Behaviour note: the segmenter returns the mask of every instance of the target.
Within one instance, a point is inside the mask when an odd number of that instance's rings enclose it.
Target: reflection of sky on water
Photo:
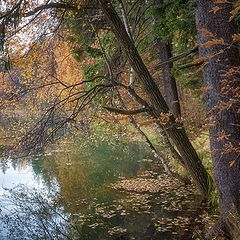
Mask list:
[[[13,205],[6,206],[8,198],[3,195],[8,192],[3,188],[12,189],[20,184],[30,188],[30,197],[35,194],[31,194],[31,188],[35,188],[40,195],[49,199],[54,196],[61,196],[60,202],[56,202],[60,210],[61,216],[68,217],[68,214],[73,214],[73,219],[82,219],[78,216],[86,216],[86,221],[90,221],[91,224],[100,221],[101,216],[95,213],[95,205],[109,205],[110,210],[112,207],[112,202],[115,198],[114,193],[105,188],[105,186],[117,180],[119,176],[124,176],[131,177],[137,175],[139,168],[139,164],[138,160],[147,156],[144,149],[140,148],[138,144],[133,143],[112,145],[102,140],[98,145],[93,144],[82,150],[76,151],[71,149],[71,155],[65,152],[58,153],[60,149],[53,150],[48,156],[44,156],[26,157],[29,159],[22,159],[18,160],[12,159],[0,159],[0,209],[2,203],[4,213],[6,209],[9,210],[15,209]],[[16,240],[16,238],[7,239],[8,229],[2,229],[6,225],[0,223],[0,240]],[[91,237],[92,229],[84,228],[83,234],[91,239],[98,238]],[[31,220],[26,220],[25,215],[21,219],[22,223],[34,229],[34,225],[37,221],[31,227]],[[63,219],[50,214],[48,218],[57,223]],[[122,216],[117,215],[115,220],[119,224],[123,222]],[[113,223],[106,221],[106,225],[112,226]],[[108,212],[108,206],[104,211]],[[95,234],[100,234],[101,230]],[[61,225],[63,228],[64,221]],[[24,205],[26,200],[24,197],[24,201]],[[31,207],[32,205],[25,205]],[[11,222],[9,227],[11,229]]]
[[[34,239],[22,237],[27,233],[41,235],[41,231],[47,231],[55,235],[50,239],[64,239],[55,236],[63,236],[68,230],[69,240],[75,234],[79,235],[79,239],[97,240],[102,239],[112,239],[109,234],[116,228],[127,230],[126,236],[119,232],[119,236],[129,239],[143,239],[152,223],[156,223],[159,228],[164,229],[163,233],[153,230],[158,239],[171,239],[170,234],[178,234],[181,221],[176,226],[172,224],[168,226],[169,218],[172,222],[177,216],[182,218],[183,212],[178,210],[176,206],[171,212],[172,201],[177,206],[181,202],[180,210],[188,208],[189,202],[184,203],[183,194],[190,198],[194,197],[192,193],[182,189],[170,193],[164,186],[164,182],[172,190],[171,186],[172,182],[164,177],[159,179],[163,185],[163,193],[132,192],[130,188],[129,192],[111,188],[115,182],[128,179],[130,186],[136,187],[136,179],[140,178],[145,184],[145,178],[149,180],[149,184],[153,182],[159,174],[153,171],[159,171],[156,166],[150,164],[149,159],[147,148],[134,142],[122,142],[115,144],[109,144],[105,141],[101,141],[97,144],[93,144],[81,149],[74,146],[69,154],[58,149],[45,156],[37,156],[19,160],[11,159],[0,159],[0,208],[3,214],[9,210],[15,211],[15,205],[18,212],[19,220],[12,214],[8,214],[10,217],[7,223],[0,221],[0,240]],[[4,188],[11,189],[20,184],[24,186],[16,190],[23,194],[25,185],[28,189],[27,194],[14,199],[14,191],[10,193],[10,198],[4,195]],[[30,214],[36,209],[46,209],[39,215]],[[9,239],[9,232],[20,231]],[[80,232],[76,233],[76,223],[81,226]],[[59,226],[60,232],[55,232],[55,225]],[[21,203],[19,209],[13,200]],[[8,205],[9,198],[12,204]],[[192,214],[191,210],[186,215]],[[185,234],[185,232],[181,230],[181,234]],[[44,227],[41,225],[44,220]]]
[[[4,207],[4,209],[0,208],[3,214],[4,213],[9,210],[6,209],[11,209],[11,207],[4,206],[4,194],[8,192],[6,189],[12,189],[20,185],[23,185],[27,187],[36,189],[40,192],[43,192],[44,188],[44,185],[40,175],[36,175],[33,170],[32,166],[26,161],[19,161],[16,165],[12,164],[11,159],[0,159],[0,160],[2,164],[5,160],[4,167],[0,169],[0,207],[2,203]],[[7,235],[7,229],[2,227],[1,222],[0,225],[0,240],[16,240],[16,238],[8,238],[10,237],[5,235]]]
[[[2,164],[5,160],[6,162],[3,167],[0,171],[0,201],[6,191],[5,189],[11,189],[15,187],[20,184],[23,184],[27,186],[37,188],[41,188],[42,186],[42,182],[38,177],[34,175],[32,168],[27,164],[21,167],[14,168],[12,164],[12,163],[9,162],[9,158],[8,160],[2,159],[0,159]],[[0,239],[5,240],[11,240],[6,235],[6,229],[2,227],[0,223]],[[1,208],[1,211],[5,212],[5,210]]]
[[[20,184],[30,187],[38,188],[42,188],[43,184],[40,178],[40,177],[35,175],[31,166],[27,165],[21,168],[18,168],[14,169],[12,165],[8,161],[6,170],[4,174],[0,169],[0,195],[1,195],[5,192],[4,188],[10,189],[15,187]]]

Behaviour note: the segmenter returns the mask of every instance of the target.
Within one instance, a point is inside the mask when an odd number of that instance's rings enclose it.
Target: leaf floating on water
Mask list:
[[[119,226],[115,226],[115,227],[109,229],[108,232],[108,233],[110,236],[118,234],[122,234],[127,232],[127,229],[125,229]]]

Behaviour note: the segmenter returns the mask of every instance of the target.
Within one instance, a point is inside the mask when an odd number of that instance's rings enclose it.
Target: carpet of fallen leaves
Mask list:
[[[90,203],[86,200],[82,199],[78,204],[84,206],[88,210],[85,214],[81,213],[75,215],[77,219],[78,223],[86,225],[93,231],[97,233],[104,231],[105,237],[102,239],[112,239],[116,240],[121,239],[127,239],[155,240],[159,239],[174,240],[201,239],[201,235],[205,231],[205,227],[209,222],[210,218],[208,212],[200,204],[200,198],[192,185],[185,186],[184,184],[175,178],[166,174],[160,170],[161,166],[154,165],[150,170],[139,171],[137,176],[130,178],[119,176],[118,180],[110,185],[108,184],[101,190],[106,195],[110,195],[114,196],[111,202],[107,201],[100,201],[96,198]]]
[[[162,239],[199,239],[204,229],[205,225],[209,223],[210,218],[207,211],[200,207],[200,198],[197,194],[193,186],[186,186],[181,182],[175,178],[164,173],[158,173],[154,171],[144,171],[135,178],[127,179],[123,178],[110,186],[117,191],[122,191],[128,194],[125,199],[118,200],[125,210],[125,214],[132,211],[138,212],[140,214],[148,214],[152,215],[151,221],[154,225],[154,231],[156,231],[149,239],[157,239],[162,237]]]
[[[157,174],[152,171],[146,171],[139,176],[139,177],[131,179],[124,179],[119,181],[111,186],[115,189],[118,189],[137,192],[141,193],[146,192],[153,193],[168,192],[174,189],[179,187],[179,182],[176,180],[165,174],[158,175],[156,179],[155,177]]]

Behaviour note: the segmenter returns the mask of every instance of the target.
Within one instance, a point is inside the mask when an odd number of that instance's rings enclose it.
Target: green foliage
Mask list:
[[[90,80],[97,76],[97,75],[101,75],[99,74],[102,70],[104,65],[104,62],[102,61],[97,61],[97,62],[91,65],[85,66],[83,67],[83,71],[84,77],[86,80]],[[97,83],[95,82],[91,82],[87,84],[88,87],[92,87]]]
[[[215,189],[211,191],[210,190],[210,195],[207,203],[208,205],[209,206],[213,208],[213,210],[218,211],[220,206],[218,195],[217,190]]]
[[[98,33],[102,26],[102,21],[100,20],[90,24],[90,20],[89,19],[96,14],[94,11],[92,13],[79,9],[79,11],[77,14],[73,14],[69,13],[65,20],[64,19],[65,28],[69,30],[69,32],[67,38],[69,42],[70,42],[73,49],[72,50],[73,55],[77,61],[81,62],[86,57],[90,57],[94,58],[98,57],[102,55],[102,53],[100,49],[95,47],[94,44],[96,40],[96,35],[97,37]]]
[[[80,47],[76,48],[73,48],[72,50],[72,54],[75,59],[79,62],[81,62],[84,58],[84,49]]]
[[[3,55],[1,57],[1,48],[0,51],[0,72],[3,71],[7,71],[11,69],[11,63],[8,57],[7,57]]]
[[[154,6],[150,9],[151,13],[157,21],[153,29],[155,33],[159,38],[162,42],[167,42],[173,39],[175,43],[175,47],[180,50],[189,47],[189,45],[193,45],[195,41],[196,31],[193,8],[192,7],[192,1],[186,0],[165,0],[163,4],[159,5],[158,7]]]
[[[171,73],[178,81],[184,88],[184,89],[191,90],[200,90],[200,89],[203,85],[202,76],[202,72],[199,72],[197,67],[193,67],[184,69],[179,69],[178,66],[180,65],[181,67],[181,63],[178,65],[173,68]],[[193,62],[194,60],[194,58],[190,58],[190,61]]]
[[[87,54],[91,57],[94,58],[98,57],[102,55],[102,51],[100,49],[89,46],[87,46],[86,49]]]
[[[200,79],[196,77],[194,78],[188,79],[190,80],[186,82],[184,86],[188,89],[193,90],[200,89],[202,87],[202,83]]]
[[[101,39],[101,44],[104,46],[109,46],[107,47],[111,50],[114,50],[116,45],[114,42],[114,35],[111,33],[107,33],[109,34],[105,34]]]

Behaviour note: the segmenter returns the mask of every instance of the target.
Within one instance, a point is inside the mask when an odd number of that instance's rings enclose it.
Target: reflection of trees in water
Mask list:
[[[53,196],[45,195],[32,189],[21,186],[11,191],[1,204],[8,206],[10,205],[14,206],[6,216],[2,215],[2,220],[10,226],[9,231],[19,237],[26,233],[30,239],[106,239],[106,234],[110,240],[108,230],[113,234],[125,235],[125,230],[116,226],[124,224],[124,213],[122,216],[122,208],[116,209],[115,203],[116,195],[106,187],[111,183],[117,180],[119,176],[131,177],[137,175],[139,168],[139,160],[147,156],[146,149],[140,150],[139,143],[128,143],[118,140],[107,141],[89,142],[86,147],[78,149],[76,145],[72,146],[58,146],[57,149],[62,151],[52,151],[52,156],[40,156],[35,160],[28,159],[27,164],[31,163],[33,171],[36,175],[41,176],[45,184],[45,190],[52,193]],[[21,167],[20,161],[11,161],[9,158],[8,162],[15,165],[16,168]]]
[[[3,174],[5,174],[8,168],[9,168],[8,161],[7,161],[4,159],[0,158],[0,169]]]
[[[61,206],[56,204],[58,196],[54,192],[54,195],[50,195],[43,192],[39,193],[39,191],[25,187],[21,185],[11,190],[8,190],[8,193],[4,196],[4,200],[2,200],[0,206],[2,210],[0,217],[1,222],[7,227],[6,235],[11,239],[32,239],[77,239],[71,235],[75,235],[76,231],[78,231],[78,228],[70,222],[69,217],[63,210]]]
[[[77,149],[76,145],[70,146],[60,146],[48,156],[40,156],[35,160],[30,159],[34,173],[42,178],[44,182],[44,190],[28,188],[24,186],[20,186],[8,191],[0,201],[0,227],[4,223],[9,234],[9,239],[48,239],[52,240],[71,239],[105,240],[128,239],[134,237],[141,240],[146,231],[148,237],[149,224],[154,220],[154,229],[150,232],[158,237],[150,239],[162,239],[160,232],[179,234],[180,229],[191,228],[191,217],[197,215],[191,210],[187,213],[186,209],[190,208],[189,204],[195,196],[182,186],[175,186],[171,181],[176,181],[176,178],[170,181],[164,192],[164,185],[159,187],[160,193],[154,192],[137,192],[131,190],[112,189],[118,184],[110,184],[125,177],[135,185],[145,183],[145,187],[149,188],[148,182],[158,181],[162,184],[168,183],[166,177],[156,179],[155,173],[151,171],[143,171],[153,168],[148,160],[140,164],[138,160],[148,157],[144,149],[139,153],[139,143],[126,144],[121,140],[117,141],[98,141],[93,143],[89,142],[85,147]],[[185,230],[180,234],[189,234]],[[138,184],[139,179],[142,179]]]
[[[44,192],[39,193],[39,191],[25,187],[20,185],[14,189],[8,191],[8,193],[4,196],[4,200],[0,201],[0,209],[2,210],[0,213],[0,226],[7,227],[5,233],[8,239],[37,239],[63,240],[88,239],[90,240],[105,239],[111,229],[115,231],[113,235],[124,235],[125,233],[121,227],[116,227],[116,225],[123,222],[123,216],[114,214],[113,213],[109,214],[110,211],[114,212],[111,208],[111,206],[101,205],[94,203],[91,207],[97,210],[92,212],[92,214],[76,213],[71,215],[65,212],[63,208],[59,203],[60,196],[57,193],[51,194]],[[114,216],[117,216],[113,219],[109,219]],[[112,239],[109,235],[107,239]],[[0,237],[1,235],[1,228],[0,230]]]
[[[15,170],[24,170],[28,168],[30,164],[29,159],[25,158],[19,158],[21,159],[13,158],[7,157],[9,158],[0,158],[0,169],[3,174],[5,174],[8,168],[9,169],[11,167]]]
[[[137,175],[139,168],[139,164],[138,160],[147,157],[147,152],[143,145],[142,147],[141,153],[139,153],[139,143],[129,143],[127,144],[123,141],[111,143],[104,141],[96,143],[98,144],[89,142],[86,147],[78,149],[76,145],[73,146],[65,152],[54,153],[54,155],[46,158],[43,163],[42,167],[46,170],[43,174],[43,179],[51,186],[52,179],[56,179],[59,185],[60,192],[64,200],[66,207],[67,211],[74,212],[79,208],[78,202],[80,198],[85,198],[89,201],[98,195],[98,197],[103,199],[108,200],[105,193],[106,186],[115,181],[121,176],[130,177]]]

